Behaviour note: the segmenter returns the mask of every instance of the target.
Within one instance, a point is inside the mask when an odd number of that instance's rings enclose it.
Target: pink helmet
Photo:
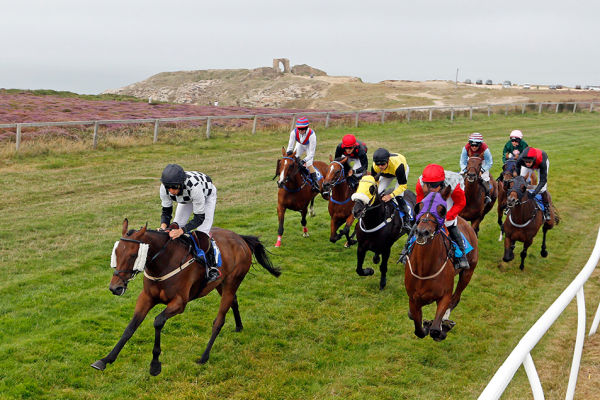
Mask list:
[[[523,135],[521,131],[519,130],[514,130],[510,133],[510,137],[511,139],[513,138],[522,139],[523,137]]]
[[[468,141],[469,139],[469,143],[482,143],[483,141],[483,137],[481,133],[475,132],[470,135]]]

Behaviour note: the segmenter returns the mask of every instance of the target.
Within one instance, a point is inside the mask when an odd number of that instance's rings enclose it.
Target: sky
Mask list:
[[[455,1],[451,0],[409,1],[394,0],[330,1],[324,0],[282,1],[220,0],[209,2],[194,0],[101,0],[1,0],[0,49],[0,88],[69,90],[78,93],[95,94],[143,80],[159,72],[184,70],[253,68],[272,66],[272,58],[289,58],[291,65],[307,64],[335,76],[356,76],[368,83],[385,80],[454,80],[458,71],[458,81],[477,79],[535,84],[600,85],[600,1],[569,1]]]

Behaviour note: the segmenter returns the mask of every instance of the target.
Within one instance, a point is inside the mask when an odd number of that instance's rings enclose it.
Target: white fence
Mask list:
[[[75,126],[93,125],[94,129],[93,138],[93,148],[97,148],[98,140],[98,128],[103,125],[128,124],[154,124],[154,143],[158,141],[159,125],[163,123],[206,120],[206,137],[210,138],[212,121],[216,120],[237,119],[253,119],[252,135],[256,133],[257,125],[259,118],[264,119],[282,117],[291,117],[292,126],[297,115],[318,116],[325,116],[325,127],[328,127],[332,116],[354,115],[354,125],[358,127],[360,116],[365,115],[381,114],[380,122],[385,124],[386,114],[395,113],[403,113],[407,122],[411,121],[411,113],[422,112],[429,112],[428,120],[432,121],[434,111],[449,113],[450,120],[454,121],[456,112],[468,112],[471,120],[475,111],[487,110],[488,117],[496,110],[503,110],[505,115],[509,115],[509,109],[513,113],[519,109],[521,114],[525,114],[528,107],[542,114],[544,107],[557,113],[561,110],[571,112],[587,110],[594,112],[595,102],[542,102],[538,103],[518,103],[475,105],[434,106],[409,107],[390,109],[377,109],[346,111],[335,111],[292,113],[262,114],[244,115],[221,115],[142,119],[102,120],[51,122],[31,122],[0,124],[0,129],[9,129],[16,128],[16,150],[19,151],[22,137],[21,130],[26,127]]]
[[[577,295],[578,324],[572,365],[565,399],[569,400],[573,399],[578,375],[585,334],[585,302],[583,286],[591,275],[600,260],[600,229],[591,255],[584,267],[573,281],[524,336],[493,377],[479,397],[479,400],[494,400],[500,397],[521,365],[523,365],[530,383],[535,400],[544,399],[544,393],[531,355],[531,351],[572,300]],[[588,336],[593,335],[597,330],[600,319],[600,305],[599,305]]]

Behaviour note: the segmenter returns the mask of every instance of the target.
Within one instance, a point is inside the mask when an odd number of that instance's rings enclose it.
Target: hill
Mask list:
[[[262,67],[254,69],[217,69],[190,71],[164,72],[154,75],[147,79],[121,88],[108,90],[103,93],[125,95],[167,102],[203,105],[212,105],[217,101],[220,106],[347,110],[432,105],[457,105],[491,103],[554,101],[586,101],[600,98],[599,92],[567,89],[549,90],[548,87],[534,86],[527,90],[517,86],[504,88],[500,85],[479,85],[459,83],[448,81],[421,81],[387,80],[377,83],[365,83],[359,77],[330,76],[325,72],[307,65],[296,65],[285,73],[273,67]]]

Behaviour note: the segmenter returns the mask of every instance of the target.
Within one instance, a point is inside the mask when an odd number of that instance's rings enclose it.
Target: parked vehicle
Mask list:
[[[557,89],[556,85],[550,85],[549,88],[551,90],[556,90]]]
[[[466,84],[471,84],[472,83],[470,79],[467,79],[463,82]]]
[[[481,85],[483,83],[481,79],[477,79],[479,80],[476,80],[476,84],[479,85]]]
[[[529,89],[531,88],[530,84],[523,84],[522,88],[525,89]]]
[[[492,80],[488,80],[490,79],[486,80],[485,84],[488,85],[492,85],[493,84]]]
[[[559,84],[557,84],[556,87],[556,89],[562,89],[563,87],[563,85]]]
[[[581,85],[576,85],[575,88],[576,90],[580,90],[581,89]]]
[[[504,89],[505,88],[510,88],[512,86],[511,81],[505,80],[507,81],[504,81],[502,85]]]

